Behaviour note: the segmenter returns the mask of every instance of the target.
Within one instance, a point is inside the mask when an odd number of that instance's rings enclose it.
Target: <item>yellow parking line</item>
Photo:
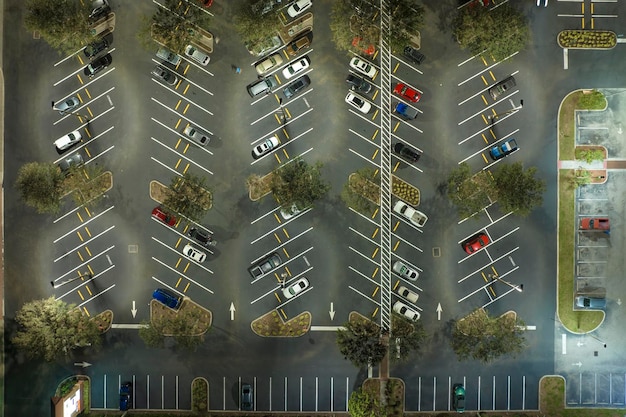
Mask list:
[[[286,229],[284,227],[282,228],[283,232],[288,239],[290,238],[290,237]]]
[[[484,95],[481,94],[481,98],[483,99],[485,105],[488,105],[489,103],[486,99]]]
[[[488,63],[487,62],[481,54],[481,59],[486,67],[487,65],[488,67]]]
[[[481,113],[481,117],[482,117],[485,124],[489,124],[490,123],[486,117],[482,114]]]
[[[485,85],[488,85],[488,83],[485,78],[484,75],[481,75],[481,79],[482,79]]]
[[[189,104],[188,102],[185,108],[182,112],[183,114],[187,114],[186,113],[190,106],[190,102]]]
[[[179,288],[178,287],[182,281],[183,278],[181,277],[179,277],[175,285],[175,288]]]
[[[290,139],[290,136],[284,127],[282,129],[283,133],[286,137],[286,139]]]
[[[399,239],[394,246],[392,250],[394,252],[396,251],[400,243]]]
[[[493,82],[494,80],[495,82],[496,78],[493,72],[490,70],[489,73],[491,75],[492,79]]]
[[[281,124],[280,116],[276,113],[274,113],[274,116],[277,122],[277,123]]]
[[[85,211],[90,218],[91,216],[91,214],[89,209],[87,208],[89,207],[85,207]]]
[[[284,318],[287,319],[287,316],[282,308],[280,309],[282,310],[280,310]]]
[[[373,160],[375,159],[379,151],[379,149],[377,148],[371,158]]]
[[[374,252],[372,253],[371,258],[374,258],[377,254],[379,252],[379,248],[377,248],[379,247],[375,248]]]
[[[77,251],[77,254],[79,258],[82,261],[80,262],[84,262],[84,259],[80,251]]]
[[[77,234],[79,238],[81,241],[82,242],[84,242],[84,240],[80,232],[81,231],[77,231]]]
[[[401,221],[397,221],[395,225],[392,230],[395,232],[399,226],[400,222]]]
[[[187,173],[188,169],[190,168],[190,164],[188,162],[187,164],[183,170],[182,172],[184,173],[182,174]]]
[[[180,157],[179,159],[175,165],[175,169],[177,170],[179,166],[182,161],[182,160]]]
[[[93,256],[88,247],[89,246],[85,246],[85,250],[90,257],[92,257]]]
[[[186,145],[183,151],[184,155],[187,152],[191,145],[189,144],[191,143],[186,142]]]
[[[376,267],[371,276],[373,279],[376,276],[379,270],[379,267]]]
[[[393,127],[393,132],[395,132],[398,128],[400,126],[400,122],[397,122],[394,128]]]
[[[281,161],[277,153],[274,153],[275,158],[280,165],[281,163]]]
[[[188,63],[187,65],[183,72],[183,76],[184,74],[185,76],[190,68],[190,66]]]
[[[182,105],[182,99],[179,99],[177,103],[174,108],[176,110],[178,110],[178,108],[180,105],[181,103]]]
[[[371,120],[375,120],[379,111],[378,107],[373,114]]]
[[[495,140],[496,138],[495,131],[494,133],[493,129],[489,129],[489,131],[491,134],[493,139]]]
[[[78,60],[79,60],[80,65],[83,66],[85,63],[80,55],[81,54],[78,54],[76,55]]]
[[[84,129],[88,138],[91,138],[91,133],[90,131],[86,126],[85,129]]]
[[[481,153],[481,157],[482,156],[485,163],[488,164],[488,160],[485,156],[484,153]]]
[[[379,308],[377,307],[372,314],[371,318],[372,317],[373,318],[377,315]]]
[[[585,29],[585,20],[583,16],[581,19],[581,29]]]
[[[594,19],[592,16],[591,21],[591,25],[590,29],[594,29],[595,27],[594,23]]]
[[[179,129],[178,128],[180,125],[182,121],[182,119],[179,119],[175,125],[175,129]]]
[[[82,300],[84,301],[85,299],[81,291],[79,290],[77,290],[77,292],[79,296],[81,299]]]
[[[182,241],[182,237],[179,237],[175,245],[174,244],[175,249],[176,247],[177,249]],[[184,234],[184,231],[183,232]]]
[[[491,268],[495,276],[499,276],[496,270],[495,269],[495,268],[492,264]]]
[[[397,170],[400,164],[399,160],[398,163],[397,161],[392,171],[393,172],[395,173]]]
[[[371,296],[372,298],[375,297],[375,296],[378,292],[380,288],[380,287],[377,286]]]
[[[289,258],[290,258],[290,257],[286,249],[286,248],[283,247],[283,251],[286,257]]]
[[[279,296],[275,291],[274,294],[276,298],[279,303],[281,302],[281,298]]]
[[[90,315],[86,307],[83,307],[83,310],[86,315],[90,317]]]
[[[78,217],[80,222],[82,223],[83,221],[82,217],[79,212],[76,212],[76,213]]]
[[[176,262],[175,267],[176,268],[178,268],[179,265],[182,260],[183,259],[179,257],[179,260]]]
[[[183,269],[183,273],[186,273],[188,269],[191,264],[189,261],[186,266]]]
[[[285,266],[285,269],[289,277],[293,276],[292,275],[292,274],[289,269],[288,266]]]
[[[187,284],[182,292],[185,293],[186,293],[186,292],[190,286],[190,282],[187,282]]]
[[[485,134],[483,132],[481,135],[485,143],[488,144],[489,142]]]
[[[87,265],[87,267],[89,271],[92,276],[96,274],[94,272],[90,265]]]
[[[84,288],[86,289],[90,296],[93,296],[93,294],[89,287],[90,286],[85,286]]]
[[[88,228],[89,227],[85,227],[85,230],[89,237],[90,237],[92,236]]]
[[[392,288],[394,290],[397,288],[400,283],[400,282],[398,279],[395,284]]]
[[[286,159],[289,159],[289,156],[287,150],[284,148],[282,149],[283,153],[284,154]]]
[[[81,76],[78,74],[77,73],[77,77],[81,85],[84,85],[84,83]]]
[[[372,218],[376,217],[379,209],[378,206],[374,211],[373,215],[372,213]]]
[[[274,235],[276,239],[279,243],[283,243],[282,242],[280,238],[277,233],[274,232]]]
[[[185,93],[187,93],[190,86],[190,84],[187,84],[187,85],[183,91],[182,94],[185,95],[187,94]]]
[[[377,227],[374,231],[372,235],[372,239],[376,237],[377,236],[380,229],[380,228]]]
[[[176,89],[174,90],[178,90],[178,89],[182,83],[183,80],[181,78],[176,84],[174,88]]]
[[[86,88],[84,89],[86,94],[88,97],[89,98],[91,99],[92,97],[88,89],[89,88]]]
[[[279,216],[275,213],[273,213],[275,218],[279,224],[282,223]]]
[[[379,92],[379,90],[376,90],[372,97],[373,100],[376,100],[377,96]]]

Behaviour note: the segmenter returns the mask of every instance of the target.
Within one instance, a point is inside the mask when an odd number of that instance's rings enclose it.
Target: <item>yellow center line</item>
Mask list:
[[[377,254],[379,250],[379,248],[377,247],[372,254],[371,258],[374,258]]]
[[[79,232],[81,231],[77,231],[77,234],[79,238],[81,241],[82,242],[84,242],[84,240],[81,233]]]
[[[379,267],[376,267],[371,276],[372,278],[376,277],[377,273],[378,275]]]
[[[371,318],[372,317],[376,317],[376,316],[378,312],[379,308],[377,307],[372,314]]]
[[[81,299],[82,300],[83,300],[84,302],[85,298],[80,290],[77,290],[77,292],[79,296]]]
[[[380,287],[377,286],[371,296],[372,298],[375,297],[375,296],[378,292]]]
[[[283,227],[282,229],[284,233],[287,238],[291,238],[290,237],[286,229]]]
[[[394,252],[396,251],[400,243],[399,239],[394,246],[392,250]]]
[[[376,237],[377,236],[380,229],[377,227],[374,231],[372,235],[372,239]]]
[[[281,239],[280,238],[276,232],[274,232],[275,239],[280,243],[282,243]]]
[[[76,213],[78,217],[80,222],[82,223],[83,221],[82,217],[79,212],[76,212]]]
[[[181,292],[186,293],[188,289],[190,286],[190,282],[187,282],[187,283],[183,291]]]

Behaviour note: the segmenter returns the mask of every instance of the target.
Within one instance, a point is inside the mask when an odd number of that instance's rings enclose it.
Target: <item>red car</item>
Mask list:
[[[488,236],[484,233],[480,233],[480,234],[471,238],[467,241],[463,243],[463,247],[465,251],[469,254],[471,254],[481,249],[486,246],[490,243]]]
[[[201,3],[207,8],[211,6],[213,2],[213,0],[197,0]]]
[[[610,230],[610,225],[609,218],[581,218],[580,228],[583,230]]]
[[[421,97],[420,93],[414,89],[402,83],[398,83],[394,88],[393,92],[410,101],[415,103],[419,101]]]
[[[153,217],[166,224],[171,227],[175,226],[177,222],[177,220],[175,216],[168,214],[162,210],[159,206],[158,206],[153,209],[152,214]]]

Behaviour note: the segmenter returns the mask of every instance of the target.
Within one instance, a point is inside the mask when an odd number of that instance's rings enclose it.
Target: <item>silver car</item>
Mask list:
[[[54,109],[58,110],[60,114],[64,115],[64,114],[72,112],[76,108],[81,104],[77,97],[73,96],[68,98],[61,102],[57,102],[53,104]]]
[[[206,66],[210,62],[210,58],[207,54],[200,50],[196,47],[191,45],[187,45],[185,49],[185,55],[191,58],[200,64]]]
[[[209,143],[210,139],[209,135],[205,132],[198,129],[199,128],[189,125],[183,130],[185,135],[196,143],[201,146],[205,146]]]
[[[165,48],[159,48],[157,51],[156,56],[161,59],[175,66],[177,66],[182,60],[182,58],[178,55]]]
[[[412,281],[416,281],[419,276],[419,272],[415,269],[412,268],[400,261],[396,261],[392,267],[393,271],[405,278]]]
[[[156,78],[161,80],[171,85],[175,85],[178,81],[177,76],[173,73],[165,68],[159,65],[157,65],[151,72]]]

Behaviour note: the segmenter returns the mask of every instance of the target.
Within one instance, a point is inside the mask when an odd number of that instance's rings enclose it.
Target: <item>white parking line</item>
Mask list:
[[[358,231],[352,227],[349,227],[349,231],[350,230],[364,239],[376,246],[380,246],[380,243],[375,241],[368,236],[365,235]]]
[[[56,282],[64,278],[68,277],[68,275],[80,270],[91,262],[92,262],[96,259],[104,255],[105,255],[114,248],[115,248],[115,245],[112,245],[99,253],[92,256],[87,260],[53,280],[53,282]]]
[[[300,257],[304,257],[305,254],[312,250],[313,250],[314,247],[309,247],[309,248],[301,252],[297,255],[295,257],[291,257],[285,262],[280,264],[281,267],[287,265],[293,261],[299,259]],[[271,273],[276,271],[276,269],[273,269],[273,270],[254,279],[251,283],[252,284],[267,276],[271,275]],[[274,252],[283,247],[284,247],[284,244],[281,244],[272,251],[273,252]],[[251,262],[251,264],[253,264],[268,254],[264,254],[264,255]],[[267,252],[270,253],[272,252]]]
[[[380,226],[380,224],[371,219],[369,216],[366,216],[350,207],[349,206],[349,210],[356,214],[363,219],[367,221],[371,224],[375,226]]]
[[[116,206],[112,206],[107,208],[103,211],[88,219],[87,221],[80,224],[76,227],[65,234],[52,241],[56,243],[69,235],[75,233],[79,229],[89,224],[105,214]],[[62,219],[78,210],[78,206],[77,208],[71,211],[57,219],[52,222],[55,223]]]
[[[364,160],[370,163],[375,166],[375,167],[380,168],[379,164],[368,158],[360,154],[351,148],[348,149],[348,150],[353,153],[360,157]]]
[[[504,97],[500,100],[492,103],[488,106],[474,113],[473,114],[457,123],[458,127],[470,120],[481,114],[485,111],[494,107],[502,102],[505,102],[504,98],[505,99],[509,99],[516,94],[519,93],[519,90],[515,90],[515,91],[511,93]],[[459,143],[459,144],[464,143],[467,139],[460,142]],[[487,128],[491,127],[488,123]]]
[[[416,149],[417,150],[421,153],[423,153],[423,150],[415,145],[405,140],[399,136],[392,132],[391,135],[391,137],[399,141],[411,146],[411,147]]]
[[[256,243],[262,239],[268,236],[273,234],[284,226],[281,224],[277,225],[277,226],[266,233],[262,235],[250,242],[251,245]],[[297,237],[299,237],[313,229],[313,227],[309,228],[288,240],[290,241],[294,241]]]
[[[399,240],[410,246],[416,250],[423,253],[423,250],[420,248],[414,245],[405,239],[398,235],[394,233],[392,233],[393,236]]]
[[[518,51],[506,57],[502,60],[495,63],[487,67],[486,67],[477,73],[466,79],[457,84],[459,87],[472,80],[486,72],[497,66],[501,63],[513,57],[518,54],[519,54],[519,51]],[[512,75],[516,74],[520,71],[517,71],[510,75]],[[472,59],[476,57],[478,56],[473,56]]]
[[[176,249],[171,247],[165,243],[152,236],[152,239],[164,247],[173,252],[184,259],[189,261],[208,272],[212,274],[214,274],[215,273],[211,270],[205,267],[201,264],[192,259],[191,259],[180,252]],[[158,220],[152,218],[152,220],[161,224],[163,223]]]
[[[280,206],[262,215],[251,222],[250,223],[250,224],[254,224],[259,221],[272,214],[279,210],[280,210],[281,207]]]
[[[313,130],[313,128],[309,128],[309,129],[298,135],[294,137],[290,138],[285,142],[284,143],[280,143],[279,147],[278,147],[274,149],[269,153],[257,159],[250,163],[250,165],[253,165],[271,155],[272,155],[278,150],[285,148],[285,146],[299,139],[305,135],[306,134]]]
[[[500,256],[496,258],[482,267],[479,268],[469,274],[457,281],[457,283],[461,283],[467,279],[473,276],[482,270],[504,258],[515,252],[519,249],[519,247],[515,247],[515,248]],[[513,271],[519,268],[519,266],[515,266],[511,271]],[[507,273],[500,275],[500,277],[503,277],[509,274]]]
[[[197,123],[192,121],[184,115],[178,112],[174,109],[169,107],[155,99],[156,98],[151,98],[153,101],[159,104],[167,110],[169,111],[178,117],[185,120],[190,124],[192,124],[199,127],[204,130],[212,136],[216,136],[213,132],[208,129]],[[168,127],[167,126],[161,123],[164,127]],[[155,122],[157,120],[153,118],[152,118]]]
[[[89,160],[84,163],[84,165],[88,165],[88,164],[92,163],[101,157],[102,157],[107,153],[112,150],[115,146],[113,144],[112,146],[97,154],[92,155],[92,156]]]
[[[100,98],[110,93],[116,87],[113,87],[108,90],[102,93],[97,96],[92,98],[86,103],[81,103],[82,105],[78,108],[72,113],[79,113],[83,108],[89,104],[94,102]],[[58,120],[52,123],[55,125],[68,118],[74,116],[73,114],[66,114]],[[79,92],[82,88],[76,90],[61,100],[57,101],[56,103],[64,101],[71,96],[73,96]],[[99,116],[94,117],[96,118],[90,119],[91,121],[96,120]],[[106,113],[113,108],[107,110],[102,114],[106,114]]]
[[[66,251],[66,253],[59,257],[54,260],[53,264],[69,255],[71,253],[77,250],[90,243],[111,230],[115,228],[115,225],[114,225],[95,235],[91,236],[91,238],[72,248]]]
[[[89,82],[85,84],[82,85],[82,89],[88,86],[97,80],[107,75],[114,70],[115,70],[115,67],[113,67],[106,71],[96,78],[91,78]],[[85,68],[83,66],[76,71],[72,73],[53,84],[54,87],[58,86],[58,85],[79,73],[80,72]]]
[[[371,282],[374,286],[379,286],[380,284],[380,283],[374,280],[369,276],[364,274],[356,269],[350,265],[349,264],[348,269],[356,273],[366,280]]]
[[[380,267],[380,264],[370,257],[363,254],[351,246],[348,246],[348,248],[359,255],[363,258],[369,261],[376,266]]]
[[[155,257],[153,255],[152,259],[166,268],[173,272],[180,277],[181,276],[185,278],[189,281],[195,284],[199,287],[203,289],[211,294],[214,294],[214,292],[203,285],[192,279],[188,276],[187,275],[182,273],[176,269],[166,264]],[[151,277],[156,280],[155,276]],[[213,273],[212,271],[209,272]],[[185,294],[180,293],[183,295]]]
[[[249,144],[253,145],[266,137],[271,134],[277,131],[282,129],[286,124],[287,126],[315,109],[312,107],[308,107],[306,111],[294,117],[289,118],[289,120],[283,125],[281,125],[269,132],[261,138],[254,141]],[[263,120],[268,117],[275,115],[280,109],[276,109],[270,112],[269,112],[250,123],[251,126]]]
[[[505,140],[514,134],[516,134],[521,129],[515,129],[514,131],[509,133],[502,137],[498,138],[498,140],[497,141],[482,148],[467,157],[459,162],[458,163],[459,165],[464,162],[490,149],[496,144],[500,142]],[[498,161],[494,161],[490,164],[483,168],[483,170],[487,169],[490,166],[498,162],[499,160]]]
[[[257,302],[279,290],[282,286],[278,285],[277,286],[273,288],[268,291],[250,302],[251,305]],[[301,272],[297,275],[293,276],[291,280],[296,279],[313,269],[313,267],[310,267],[305,270]],[[278,308],[287,303],[285,302],[277,306],[276,308]]]
[[[358,112],[352,109],[353,108],[348,108],[347,110],[357,116],[363,120],[368,122],[369,123],[373,126],[378,127],[379,125],[374,122],[371,118],[367,117],[360,112]]]
[[[376,306],[381,307],[381,304],[368,295],[365,294],[361,292],[355,288],[351,286],[347,287],[363,297],[364,298],[374,303]]]
[[[213,116],[214,114],[210,111],[205,108],[200,106],[196,103],[190,100],[185,96],[183,96],[177,93],[177,94],[180,98],[185,100],[194,105],[197,109],[201,110],[210,115]],[[151,100],[173,113],[177,115],[179,115],[176,111],[176,110],[165,104],[153,97],[151,97]],[[214,135],[212,131],[206,131],[212,135]]]
[[[393,119],[403,122],[404,125],[407,126],[420,133],[423,133],[423,131],[415,126],[411,124],[407,121],[402,118],[398,116],[394,113],[392,111],[391,115]]]
[[[174,129],[171,128],[154,118],[151,118],[153,121],[170,131],[180,138],[190,141],[190,140],[184,138],[183,134],[178,132]],[[208,153],[213,156],[213,152],[203,147],[202,147],[195,145],[198,149]],[[180,117],[188,121],[189,123],[189,120],[183,117]],[[202,126],[196,125],[197,126],[201,127]]]
[[[402,59],[401,59],[397,56],[394,55],[395,59],[400,62],[401,62],[413,70],[421,75],[423,75],[423,72],[412,65],[413,64],[408,63]]]
[[[173,71],[179,78],[186,81],[190,84],[199,89],[212,96],[215,94],[204,88],[200,85],[192,81],[183,75],[177,72],[178,71]],[[176,93],[179,97],[184,98],[189,101],[187,97],[182,95],[176,90],[172,88],[168,88],[168,85],[162,83],[157,80],[153,77],[152,79],[153,81],[166,89]],[[163,63],[155,59],[151,60],[159,65],[163,66]]]
[[[107,272],[115,267],[115,265],[112,265],[107,268],[99,273],[94,275],[89,279],[85,281],[83,281],[77,286],[69,290],[65,293],[55,298],[58,299],[56,300],[65,298],[68,295],[72,293],[78,289],[84,286],[93,281],[98,277],[105,274]]]
[[[406,224],[413,228],[421,233],[423,233],[423,231],[419,228],[418,228],[403,217],[401,217],[395,214],[395,212],[392,212],[392,216],[401,220]]]
[[[198,163],[197,163],[193,160],[189,158],[184,154],[181,153],[175,149],[169,146],[164,143],[153,137],[151,137],[151,139],[165,148],[169,150],[176,155],[182,159],[183,159],[195,166],[212,175],[214,175],[214,173]]]
[[[88,139],[88,140],[80,145],[80,146],[73,148],[72,152],[83,149],[86,146],[98,138],[102,136],[110,131],[115,127],[113,126],[112,126],[101,133]],[[62,160],[65,157],[61,157],[54,161],[55,164]]]
[[[489,246],[505,238],[509,235],[517,231],[521,227],[516,227],[516,228],[506,234],[495,240],[493,240],[486,229],[485,230],[489,236],[490,242],[491,240],[490,244],[483,249],[489,258],[491,264],[495,262],[491,257],[490,253],[488,251]],[[472,257],[476,254],[481,252],[483,251],[477,251],[465,257],[458,261],[458,264],[460,264],[466,260]],[[516,248],[506,254],[509,254],[518,249],[518,247],[516,247]],[[501,257],[500,257],[496,259],[501,259]]]

